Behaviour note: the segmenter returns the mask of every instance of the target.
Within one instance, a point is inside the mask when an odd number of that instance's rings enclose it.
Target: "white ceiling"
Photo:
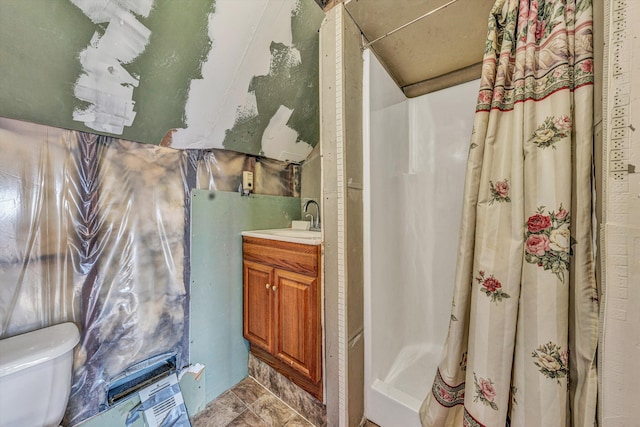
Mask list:
[[[371,48],[394,80],[409,98],[480,77],[480,66],[484,50],[489,12],[496,0],[457,0],[456,2],[439,11],[420,20],[374,43]],[[345,8],[360,28],[367,41],[371,41],[449,2],[451,0],[345,0]]]

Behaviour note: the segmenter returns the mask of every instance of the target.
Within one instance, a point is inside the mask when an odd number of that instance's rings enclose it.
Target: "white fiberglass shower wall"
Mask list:
[[[373,55],[368,50],[364,54],[364,160],[365,354],[365,416],[384,427],[401,426],[405,427],[420,426],[417,410],[430,389],[441,354],[449,322],[462,203],[465,170],[479,82],[474,81],[412,99],[406,98]]]

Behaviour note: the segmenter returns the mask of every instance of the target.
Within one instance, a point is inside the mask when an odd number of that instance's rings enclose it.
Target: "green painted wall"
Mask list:
[[[74,86],[83,71],[78,55],[90,44],[94,32],[103,35],[108,24],[95,24],[69,0],[1,0],[0,8],[0,116],[69,129],[108,134],[90,129],[81,122],[73,120],[73,110],[83,110],[88,105],[74,96]],[[171,129],[182,129],[188,127],[185,110],[192,80],[202,79],[202,65],[212,48],[208,27],[210,14],[216,11],[216,0],[155,0],[148,18],[136,15],[136,19],[151,31],[150,40],[144,52],[124,67],[130,74],[140,78],[139,86],[132,89],[136,115],[132,125],[124,128],[120,138],[158,145]],[[209,140],[206,135],[191,142],[190,148],[224,148],[260,156],[263,132],[281,104],[294,111],[286,125],[297,132],[299,140],[315,147],[319,139],[318,80],[318,30],[325,15],[313,0],[299,0],[291,16],[292,46],[271,42],[271,68],[267,75],[255,75],[245,92],[255,93],[258,115],[236,114],[236,122],[221,141]],[[299,52],[301,62],[295,66],[290,63],[290,54]],[[235,111],[239,107],[230,98],[228,109]],[[211,99],[226,97],[226,93],[211,93]],[[213,44],[235,39],[231,32],[224,40],[216,40]],[[260,13],[262,1],[256,1],[256,13]],[[248,67],[254,66],[250,58],[241,65]]]
[[[280,43],[271,43],[271,69],[267,75],[255,76],[252,80],[249,90],[255,92],[259,116],[237,118],[235,126],[227,132],[223,144],[225,148],[237,151],[261,154],[261,138],[271,118],[282,104],[294,111],[287,125],[298,132],[298,141],[303,141],[315,147],[319,140],[319,39],[318,30],[324,17],[324,12],[312,1],[300,1],[298,10],[293,13],[291,18],[293,47],[300,52],[301,63],[292,67],[288,64],[290,48]]]
[[[86,47],[96,28],[77,7],[66,1],[35,1],[7,0],[0,3],[0,115],[38,123],[50,124],[65,128],[78,127],[78,123],[72,122],[72,114],[74,107],[73,85],[82,70],[77,54]]]
[[[127,67],[131,74],[142,76],[139,87],[134,90],[134,99],[138,113],[132,127],[125,129],[122,138],[141,142],[158,144],[169,129],[184,127],[184,107],[186,103],[191,79],[201,79],[201,65],[212,46],[207,34],[208,14],[215,10],[215,0],[192,0],[186,1],[164,0],[155,0],[153,9],[148,18],[139,18],[140,22],[151,30],[151,38],[145,51]]]
[[[68,0],[47,1],[43,0],[2,0],[0,6],[0,116],[7,117],[64,128],[95,132],[72,118],[73,109],[86,106],[74,96],[73,87],[82,71],[78,56],[88,45],[95,31],[104,32],[104,26],[93,24],[85,14]],[[210,49],[210,42],[207,33],[208,15],[214,8],[214,0],[194,0],[184,1],[156,0],[148,18],[137,17],[140,22],[151,30],[151,38],[145,51],[125,68],[133,75],[144,76],[134,94],[136,117],[132,126],[127,128],[120,137],[134,141],[159,144],[168,129],[184,126],[184,108],[191,79],[200,78],[201,61]]]

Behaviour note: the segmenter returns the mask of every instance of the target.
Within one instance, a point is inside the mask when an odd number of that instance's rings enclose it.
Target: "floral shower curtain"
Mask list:
[[[482,76],[466,175],[465,194],[451,320],[443,356],[431,390],[419,411],[423,426],[593,426],[596,421],[597,378],[595,361],[598,330],[598,304],[592,240],[592,92],[593,76],[591,0],[497,0],[490,14]]]

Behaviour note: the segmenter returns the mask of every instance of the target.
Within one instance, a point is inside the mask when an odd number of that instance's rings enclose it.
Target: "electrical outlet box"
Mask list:
[[[249,171],[243,171],[242,178],[242,185],[243,191],[248,192],[254,191],[253,190],[253,172]]]

